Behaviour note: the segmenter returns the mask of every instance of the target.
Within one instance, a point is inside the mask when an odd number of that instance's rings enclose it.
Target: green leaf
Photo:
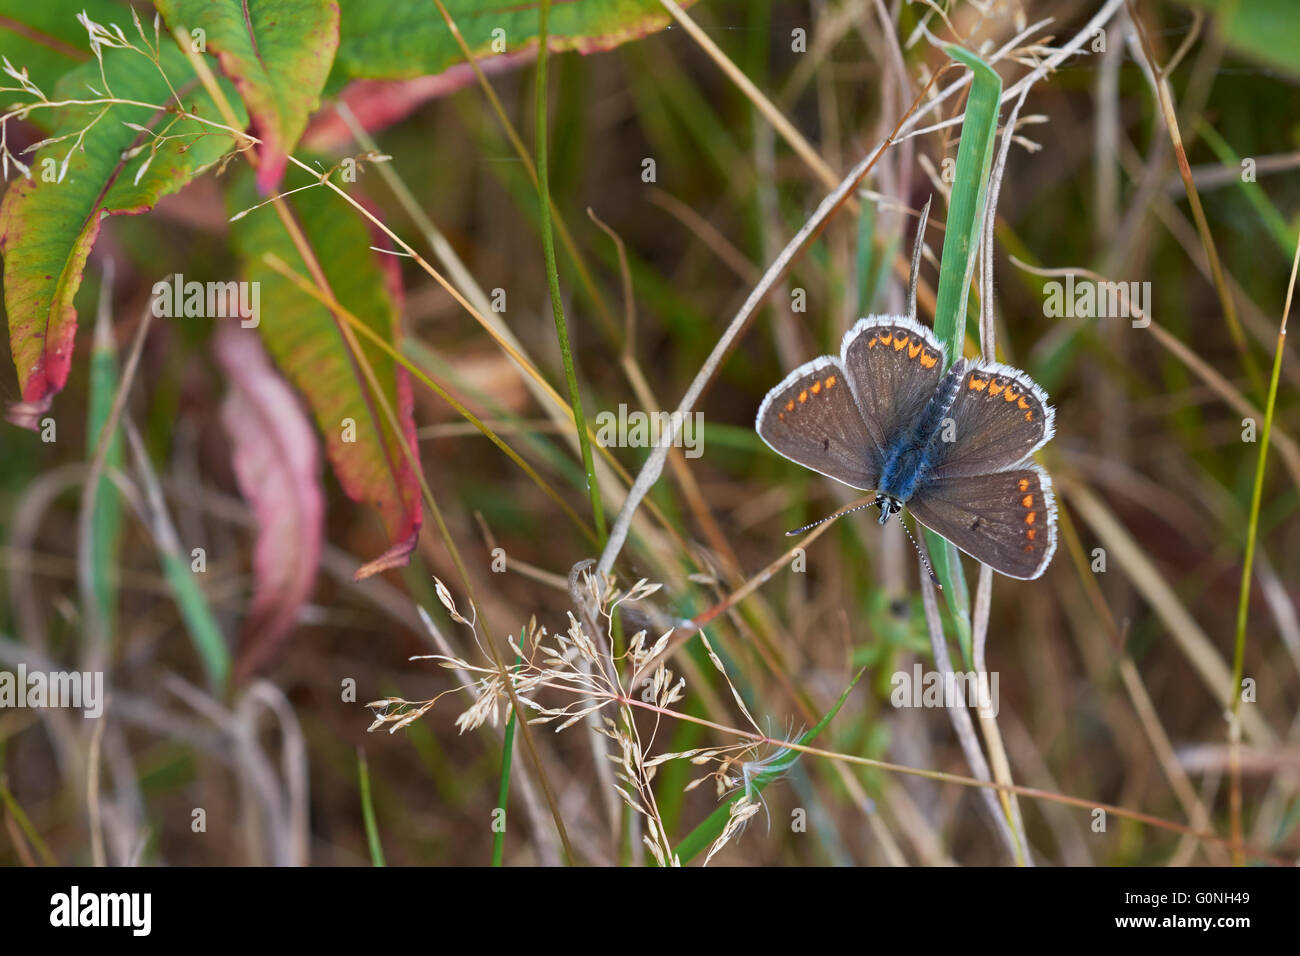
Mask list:
[[[416,541],[422,517],[419,480],[402,448],[403,441],[416,452],[412,392],[409,375],[376,345],[359,336],[360,345],[402,427],[403,437],[396,437],[339,330],[339,321],[324,306],[262,260],[267,253],[277,256],[303,277],[309,273],[278,216],[270,207],[259,208],[231,224],[232,239],[244,262],[244,278],[259,285],[259,331],[275,362],[307,400],[326,443],[327,455],[345,493],[378,509],[393,547],[357,575],[405,564]],[[334,299],[385,340],[400,348],[398,296],[401,292],[395,259],[372,252],[369,246],[378,244],[365,224],[325,187],[298,192],[289,202],[323,270]],[[232,215],[258,202],[251,177],[244,176],[228,196]],[[291,188],[315,181],[299,170],[291,170],[286,187]]]
[[[310,114],[316,109],[338,45],[339,11],[335,0],[154,0],[170,28],[187,32],[202,29],[207,50],[216,54],[225,73],[234,81],[250,114],[256,134],[262,141],[258,182],[263,193],[271,192],[283,176],[288,154],[296,146]]]
[[[679,843],[675,852],[682,863],[686,863],[711,846],[722,832],[731,814],[731,807],[742,797],[743,792],[718,808]],[[865,667],[859,670],[833,706],[815,726],[801,736],[797,742],[802,745],[809,745],[830,722],[841,708],[865,671]],[[759,792],[770,782],[780,776],[780,772],[757,775],[751,786]]]
[[[1294,75],[1300,75],[1300,5],[1294,0],[1182,0],[1187,4],[1211,11],[1220,17],[1219,26],[1230,48],[1258,61],[1286,70]]]
[[[439,73],[464,60],[461,49],[432,0],[416,4],[405,0],[339,0],[341,14],[339,47],[332,87],[349,78],[401,79]],[[548,19],[548,50],[555,52],[575,50],[586,53],[609,49],[666,27],[672,19],[658,0],[584,0],[576,3],[555,3]],[[448,11],[475,57],[520,53],[536,45],[539,29],[539,9],[536,3],[485,2],[481,0],[443,0]]]
[[[106,105],[90,86],[105,93],[98,63],[92,61],[70,72],[57,87],[58,100],[77,99],[77,105],[58,108],[53,136],[70,138],[41,147],[31,164],[31,175],[12,184],[0,204],[0,251],[4,258],[4,290],[12,350],[22,394],[24,424],[46,408],[67,380],[77,327],[74,298],[81,283],[85,262],[105,216],[147,212],[161,196],[178,190],[231,149],[234,138],[196,120],[179,118],[171,111],[118,103]],[[167,104],[171,95],[160,69],[136,51],[105,48],[102,59],[109,89],[116,98],[151,104]],[[189,112],[215,119],[218,112],[198,83],[186,58],[164,36],[160,64]],[[151,135],[123,124],[131,123],[170,137],[151,153]],[[77,133],[86,131],[77,147]]]
[[[47,93],[52,91],[61,77],[76,66],[91,59],[87,39],[87,31],[77,19],[77,14],[84,11],[96,22],[117,21],[125,26],[131,23],[130,13],[125,4],[116,0],[0,0],[0,54],[20,69],[26,68],[30,79]],[[34,113],[31,120],[43,129],[49,129],[43,122],[53,118]]]

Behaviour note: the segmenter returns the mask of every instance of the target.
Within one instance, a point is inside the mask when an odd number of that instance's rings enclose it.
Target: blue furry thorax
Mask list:
[[[914,428],[896,439],[885,454],[878,491],[904,502],[910,498],[928,469],[928,452],[931,435],[918,435]]]
[[[955,399],[958,385],[965,368],[965,362],[959,360],[948,371],[918,417],[895,438],[886,450],[882,464],[878,492],[903,502],[908,500],[925,477],[931,464],[931,452],[939,439],[943,422]]]

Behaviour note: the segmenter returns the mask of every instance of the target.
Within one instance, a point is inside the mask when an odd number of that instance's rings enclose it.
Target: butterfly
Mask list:
[[[1029,458],[1054,435],[1054,412],[1044,391],[1025,372],[1002,364],[959,358],[948,368],[945,348],[930,331],[909,317],[882,315],[860,319],[843,337],[839,356],[822,356],[797,368],[767,394],[756,415],[756,433],[778,454],[856,489],[874,491],[882,525],[906,506],[917,521],[1000,573],[1020,580],[1040,577],[1052,559],[1057,539],[1057,514],[1049,475]]]

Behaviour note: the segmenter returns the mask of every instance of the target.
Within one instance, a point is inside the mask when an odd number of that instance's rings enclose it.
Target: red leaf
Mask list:
[[[299,612],[312,591],[322,551],[324,498],[320,482],[320,447],[312,424],[291,388],[273,367],[256,333],[223,323],[213,340],[214,352],[231,385],[221,408],[222,421],[233,446],[233,467],[241,491],[254,510],[258,528],[253,560],[254,595],[243,625],[235,673],[239,681],[268,663],[293,628]]]

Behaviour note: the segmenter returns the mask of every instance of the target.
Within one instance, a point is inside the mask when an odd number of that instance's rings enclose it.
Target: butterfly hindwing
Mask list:
[[[1037,464],[1005,471],[950,479],[926,478],[906,505],[918,521],[962,550],[1006,576],[1022,579],[1036,579],[1048,565],[1056,547],[1057,514],[1049,476]]]
[[[759,409],[755,427],[761,438],[776,452],[808,468],[858,489],[874,489],[880,475],[880,453],[869,435],[839,360],[832,356],[825,356],[800,366],[769,392]]]
[[[911,425],[934,394],[946,368],[946,351],[930,331],[913,320],[900,316],[873,316],[859,320],[845,335],[841,347],[841,360],[868,431],[882,456]]]
[[[1054,411],[1047,403],[1047,394],[1022,371],[999,363],[973,363],[964,375],[946,417],[951,421],[952,440],[937,442],[929,460],[928,473],[932,478],[943,479],[987,474],[1016,466],[1052,437],[1054,430]]]

